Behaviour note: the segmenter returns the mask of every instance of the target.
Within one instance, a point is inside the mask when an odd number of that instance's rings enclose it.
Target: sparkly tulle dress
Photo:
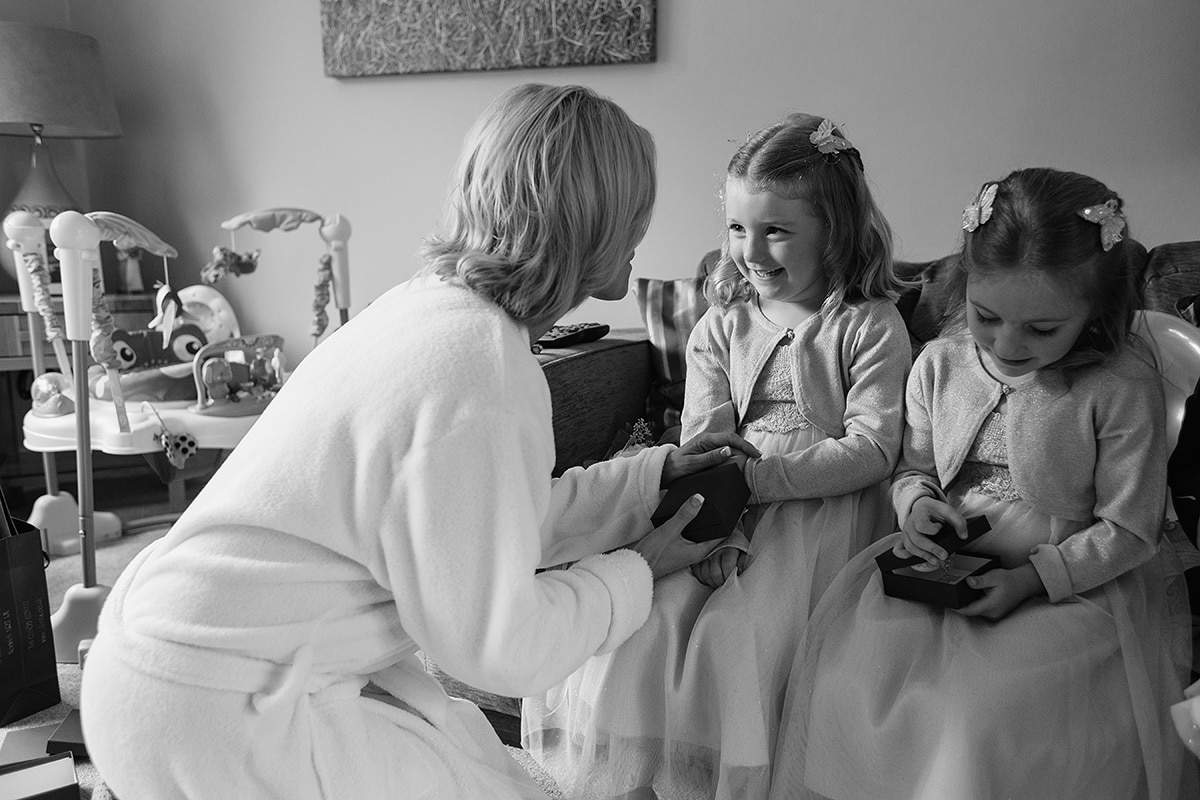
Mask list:
[[[1055,604],[1043,597],[1028,600],[998,623],[885,596],[874,558],[898,542],[897,533],[874,544],[849,562],[813,613],[792,672],[778,746],[771,798],[832,798],[836,800],[939,800],[1153,798],[1195,797],[1195,770],[1172,735],[1166,707],[1180,687],[1189,659],[1187,601],[1180,577],[1186,558],[1194,564],[1194,549],[1180,537],[1164,538],[1157,555],[1094,588]],[[946,491],[946,500],[966,516],[985,515],[993,528],[969,548],[999,556],[1007,569],[1030,561],[1032,550],[1057,539],[1055,522],[1024,499],[1011,478],[1006,447],[1006,393],[982,423],[961,467]]]
[[[807,613],[850,556],[895,527],[884,484],[877,483],[836,497],[790,500],[751,506],[743,518],[751,561],[746,571],[713,590],[684,569],[656,582],[650,620],[615,652],[591,659],[565,682],[544,696],[524,699],[523,711],[524,744],[547,769],[569,798],[656,797],[674,799],[765,798],[786,680]],[[798,412],[789,362],[794,356],[789,339],[782,339],[760,373],[739,432],[768,456],[797,452],[830,438]]]

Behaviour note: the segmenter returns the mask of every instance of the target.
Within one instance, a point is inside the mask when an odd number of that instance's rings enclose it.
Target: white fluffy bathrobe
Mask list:
[[[257,423],[166,537],[145,550],[116,582],[83,675],[82,712],[89,751],[103,778],[122,800],[186,798],[527,798],[544,796],[510,757],[476,707],[447,697],[414,656],[420,648],[448,674],[484,690],[515,697],[541,692],[565,679],[590,656],[615,648],[646,620],[652,593],[647,562],[629,550],[585,557],[570,569],[534,573],[537,568],[617,548],[649,532],[667,449],[659,448],[549,480],[555,457],[549,391],[524,329],[475,293],[425,278],[397,287],[377,300],[305,358]]]

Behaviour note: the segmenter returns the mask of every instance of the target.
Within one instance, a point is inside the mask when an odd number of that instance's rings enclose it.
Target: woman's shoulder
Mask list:
[[[505,363],[505,355],[520,351],[528,353],[529,343],[525,329],[493,302],[464,286],[432,276],[419,276],[390,290],[367,307],[360,315],[371,318],[378,332],[380,349],[404,351],[422,363],[439,364],[438,369],[493,374]]]
[[[468,288],[454,281],[447,280],[435,275],[422,273],[394,286],[365,307],[363,312],[393,314],[403,309],[431,312],[429,322],[436,322],[437,318],[457,315],[486,316],[493,310],[498,313],[500,308]]]

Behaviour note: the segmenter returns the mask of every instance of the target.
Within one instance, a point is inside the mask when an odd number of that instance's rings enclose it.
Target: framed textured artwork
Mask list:
[[[655,60],[656,0],[320,0],[325,74],[331,77],[345,77],[651,62]]]

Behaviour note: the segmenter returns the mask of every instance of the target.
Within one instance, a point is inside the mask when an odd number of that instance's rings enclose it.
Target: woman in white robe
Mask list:
[[[615,300],[627,292],[632,251],[646,229],[655,194],[653,142],[618,106],[584,88],[527,84],[502,95],[480,118],[464,145],[445,233],[426,242],[427,270],[377,299],[306,357],[265,412],[167,536],[147,548],[122,574],[105,606],[83,678],[82,718],[90,755],[107,784],[122,800],[189,798],[531,798],[545,796],[507,753],[477,707],[448,697],[415,656],[420,648],[449,675],[486,691],[515,696],[545,691],[596,653],[614,649],[645,621],[654,577],[693,562],[708,552],[678,536],[695,505],[653,532],[649,520],[664,482],[741,452],[737,437],[711,437],[569,472],[552,484],[554,449],[549,389],[529,346],[564,313],[590,296]],[[539,567],[579,560],[570,569],[536,572]],[[640,551],[615,549],[639,540]]]

